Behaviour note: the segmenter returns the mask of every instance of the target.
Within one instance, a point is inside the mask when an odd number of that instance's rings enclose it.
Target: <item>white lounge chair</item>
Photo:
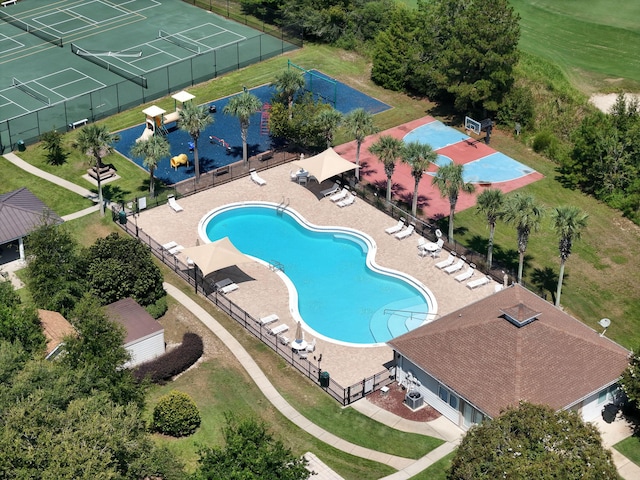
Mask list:
[[[251,180],[255,183],[260,186],[264,186],[267,182],[259,176],[255,169],[251,169],[250,172]]]
[[[162,245],[162,248],[166,250],[170,250],[178,246],[178,243],[174,241],[172,241]]]
[[[288,325],[284,324],[281,324],[271,329],[271,334],[274,335],[278,335],[283,333],[289,330],[289,329]]]
[[[443,269],[447,274],[450,274],[458,271],[462,269],[465,263],[463,259],[459,259],[456,263]]]
[[[184,210],[176,201],[174,196],[170,195],[169,197],[168,195],[168,203],[171,208],[176,212],[180,212]]]
[[[336,193],[340,190],[340,185],[336,182],[335,182],[332,187],[329,188],[321,191],[322,196],[325,197],[332,195]]]
[[[469,266],[467,270],[460,274],[455,277],[455,280],[459,282],[463,282],[467,280],[473,276],[475,272],[475,267],[473,264]]]
[[[342,200],[345,199],[350,192],[347,188],[343,188],[341,191],[331,196],[330,199],[333,202],[337,202]]]
[[[287,337],[283,335],[278,335],[278,339],[280,343],[286,346],[287,345],[290,343],[290,339]]]
[[[218,290],[234,283],[230,278],[226,278],[224,279],[219,281],[215,283],[214,284],[214,288]]]
[[[405,224],[405,220],[404,218],[400,218],[397,224],[393,226],[386,229],[385,230],[386,233],[391,235],[401,231]]]
[[[314,352],[316,347],[316,339],[314,338],[311,343],[308,344],[305,350],[308,352]]]
[[[226,295],[227,294],[232,292],[238,289],[239,287],[237,284],[233,283],[232,284],[225,286],[219,289],[219,293],[220,292]]]
[[[345,207],[351,205],[355,202],[356,198],[354,195],[350,194],[343,200],[336,203],[340,208]]]
[[[172,255],[176,255],[181,252],[185,248],[181,245],[177,245],[168,250],[168,254],[169,253]]]
[[[489,283],[491,279],[487,276],[485,276],[472,281],[468,282],[466,286],[470,289],[474,289]]]
[[[439,262],[435,264],[435,267],[439,269],[443,269],[452,265],[456,259],[456,255],[452,253],[450,253],[448,257],[446,259]]]
[[[408,227],[401,231],[395,234],[395,238],[401,240],[408,237],[414,232],[415,227],[416,226],[412,224],[408,226]]]
[[[279,318],[277,314],[270,314],[270,315],[263,317],[261,317],[258,321],[260,324],[265,325],[275,322],[279,320]]]

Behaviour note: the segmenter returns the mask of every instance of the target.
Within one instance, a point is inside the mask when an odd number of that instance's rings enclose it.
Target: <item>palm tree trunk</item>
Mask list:
[[[448,242],[453,245],[454,224],[454,220],[455,208],[452,206],[450,209],[449,221],[448,234]]]
[[[104,216],[105,214],[103,195],[102,189],[101,180],[100,168],[98,166],[97,171],[97,180],[98,196],[98,200],[100,208],[100,212],[101,216]]]
[[[522,282],[523,266],[525,253],[526,252],[523,251],[519,252],[519,264],[518,269],[517,280],[519,284],[522,284]]]
[[[559,307],[560,305],[560,299],[563,281],[565,262],[564,260],[561,260],[559,279],[557,289],[555,302],[555,306]]]
[[[355,176],[358,181],[360,179],[359,164],[360,151],[361,147],[361,142],[359,141],[357,142],[356,157],[356,163]]]
[[[200,177],[200,173],[199,160],[198,150],[197,139],[194,139],[194,166],[196,177],[196,181],[199,181]]]
[[[152,167],[149,168],[150,172],[150,193],[153,198],[154,195],[154,168]]]
[[[387,187],[386,198],[387,202],[391,203],[392,187],[392,179],[390,175],[387,179]]]
[[[495,228],[495,224],[491,224],[490,227],[490,233],[488,242],[487,263],[490,270],[492,267],[493,245],[494,239]]]
[[[246,164],[248,162],[247,141],[247,130],[242,128],[241,133],[243,145],[243,160]]]
[[[418,192],[419,180],[415,182],[415,186],[413,195],[412,204],[412,214],[415,218],[417,215],[417,210]]]

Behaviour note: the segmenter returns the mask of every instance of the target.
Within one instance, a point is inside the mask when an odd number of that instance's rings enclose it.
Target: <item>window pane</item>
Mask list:
[[[439,396],[443,401],[448,403],[448,397],[449,393],[447,389],[441,386],[439,388]]]
[[[449,405],[455,409],[459,408],[458,407],[458,397],[454,396],[456,395],[451,394],[449,400]]]

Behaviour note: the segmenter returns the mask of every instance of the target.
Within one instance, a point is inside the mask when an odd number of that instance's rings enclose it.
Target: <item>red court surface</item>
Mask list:
[[[388,135],[400,139],[417,127],[436,121],[430,115],[384,131],[366,138],[361,147],[360,156],[360,177],[362,181],[375,185],[382,191],[386,190],[387,179],[382,162],[369,152],[369,147],[382,135]],[[442,198],[437,188],[432,185],[432,176],[425,174],[421,180],[418,191],[418,208],[422,210],[422,217],[436,219],[449,215],[450,208],[448,199]],[[497,188],[506,193],[510,192],[543,178],[542,174],[535,172],[512,180],[487,184],[475,184],[476,190],[474,194],[461,193],[456,206],[456,212],[475,206],[477,195],[487,188]],[[436,150],[437,153],[449,157],[455,164],[464,164],[497,152],[482,142],[473,142],[463,141],[461,136],[461,141]],[[393,174],[392,196],[396,199],[411,204],[415,181],[411,174],[411,168],[407,165],[398,161]],[[348,160],[355,162],[356,152],[356,141],[348,143],[335,147],[335,151]],[[427,171],[433,172],[437,170],[437,166],[432,164]]]

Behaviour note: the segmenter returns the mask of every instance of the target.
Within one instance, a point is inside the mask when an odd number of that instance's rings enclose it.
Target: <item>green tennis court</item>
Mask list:
[[[28,144],[35,141],[47,130],[68,128],[105,117],[225,73],[297,48],[294,44],[272,36],[177,0],[63,0],[50,2],[46,0],[21,0],[0,9],[0,152],[9,151],[20,140]]]

